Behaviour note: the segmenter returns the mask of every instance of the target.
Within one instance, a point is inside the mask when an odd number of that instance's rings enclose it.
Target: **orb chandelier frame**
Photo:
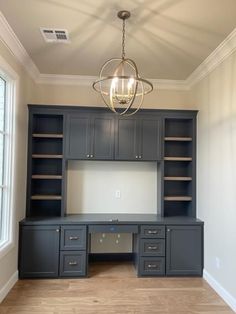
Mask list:
[[[121,58],[112,58],[106,61],[101,68],[98,80],[95,81],[92,86],[95,91],[100,93],[105,104],[110,110],[119,115],[129,116],[135,114],[140,108],[143,102],[144,95],[148,94],[153,90],[153,86],[151,82],[145,79],[140,77],[136,64],[131,58],[126,58],[125,49],[125,22],[131,15],[129,11],[123,10],[118,12],[117,16],[123,21],[122,38],[122,54]],[[110,75],[103,75],[108,67],[113,67],[112,71]],[[131,107],[135,104],[135,108]]]

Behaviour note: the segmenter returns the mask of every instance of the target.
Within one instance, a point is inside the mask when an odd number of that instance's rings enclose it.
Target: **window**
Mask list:
[[[0,76],[0,223],[0,243],[4,240],[4,236],[3,227],[4,229],[3,220],[4,222],[3,213],[3,201],[4,191],[3,189],[5,188],[4,183],[4,158],[5,160],[4,151],[5,151],[4,146],[6,133],[5,132],[5,113],[6,93],[6,81],[2,78]]]
[[[18,78],[15,73],[4,60],[0,56],[0,257],[5,254],[14,244],[14,237],[13,220],[14,213],[13,206],[14,208],[13,199],[13,177],[14,173],[13,168],[13,140],[14,114],[13,110],[15,101],[16,85]]]

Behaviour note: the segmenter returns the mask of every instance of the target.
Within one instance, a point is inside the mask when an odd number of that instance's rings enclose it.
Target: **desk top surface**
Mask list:
[[[153,224],[176,225],[203,224],[203,222],[197,218],[177,216],[178,217],[162,217],[158,215],[152,214],[73,214],[62,217],[38,217],[26,218],[21,221],[20,224],[27,225],[40,225],[63,224]]]

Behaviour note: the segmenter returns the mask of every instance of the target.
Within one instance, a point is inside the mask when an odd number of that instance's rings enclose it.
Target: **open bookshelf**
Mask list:
[[[29,164],[27,202],[27,216],[61,216],[63,209],[62,203],[63,195],[63,181],[64,177],[63,172],[63,114],[54,114],[32,113],[30,118],[29,133],[29,151],[28,162]]]
[[[195,153],[194,149],[195,145],[195,117],[168,117],[164,119],[164,159],[163,182],[163,216],[195,216]]]

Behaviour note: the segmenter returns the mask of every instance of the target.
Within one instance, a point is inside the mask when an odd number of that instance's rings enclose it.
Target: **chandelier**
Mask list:
[[[119,115],[133,115],[139,110],[143,102],[144,95],[150,93],[153,89],[152,83],[145,79],[140,77],[136,64],[132,59],[126,58],[125,49],[125,22],[130,16],[130,11],[123,10],[118,12],[117,16],[123,21],[122,38],[122,54],[121,58],[112,58],[105,62],[100,70],[99,79],[93,83],[94,90],[100,93],[104,102],[110,110]]]

